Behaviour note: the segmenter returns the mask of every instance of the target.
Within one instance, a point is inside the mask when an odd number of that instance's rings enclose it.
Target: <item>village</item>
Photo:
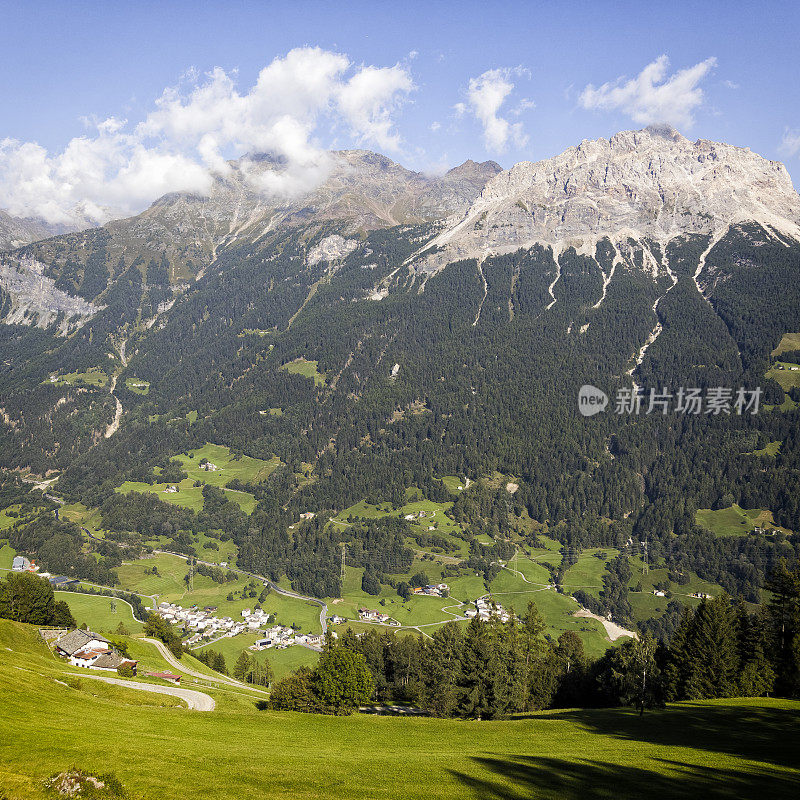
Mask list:
[[[301,645],[317,649],[322,645],[322,636],[315,634],[302,634],[289,627],[274,624],[274,616],[258,608],[241,610],[241,620],[235,620],[229,616],[221,617],[216,616],[217,606],[207,606],[202,609],[196,606],[186,609],[174,603],[162,602],[158,608],[158,613],[165,621],[182,628],[191,635],[184,644],[190,647],[227,637],[234,637],[243,633],[262,633],[263,637],[249,647],[253,650],[261,650],[271,647],[282,649],[292,645]]]

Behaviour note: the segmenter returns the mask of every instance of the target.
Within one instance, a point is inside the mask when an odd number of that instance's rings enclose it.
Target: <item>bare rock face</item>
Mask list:
[[[355,239],[347,239],[337,234],[323,238],[320,242],[309,250],[306,260],[309,265],[313,266],[321,262],[325,262],[330,263],[340,261],[355,250],[359,246],[359,241]]]
[[[122,260],[127,266],[139,257],[145,263],[165,257],[171,265],[171,279],[174,284],[198,277],[227,245],[257,241],[281,228],[307,226],[316,223],[341,222],[348,234],[379,228],[441,220],[454,215],[463,215],[488,181],[501,170],[493,161],[479,164],[470,161],[436,178],[409,170],[382,155],[361,149],[328,153],[314,175],[295,179],[285,164],[266,155],[249,155],[230,163],[227,175],[217,177],[208,196],[179,193],[165,195],[139,216],[107,223],[104,228],[110,235],[106,244],[108,264],[115,266]],[[78,260],[86,249],[85,239],[92,231],[70,236],[65,249],[63,239],[38,244],[34,254],[48,265],[75,250]],[[270,191],[273,186],[290,187],[291,193]]]
[[[664,242],[681,235],[693,233],[719,235],[733,225],[754,220],[781,236],[800,240],[800,199],[783,164],[767,160],[747,149],[705,140],[690,141],[668,126],[652,126],[640,131],[624,131],[608,139],[586,140],[551,159],[535,163],[522,162],[492,178],[464,216],[430,243],[445,250],[421,261],[420,268],[431,272],[456,259],[512,251],[538,243],[552,246],[556,252],[574,245],[580,252],[593,253],[596,242],[607,236],[613,243],[646,239]]]
[[[57,289],[52,279],[43,274],[44,265],[32,259],[0,258],[0,294],[6,302],[1,303],[2,313],[1,322],[8,324],[30,325],[46,329],[55,323],[57,334],[66,335],[78,328],[99,311],[100,307]]]

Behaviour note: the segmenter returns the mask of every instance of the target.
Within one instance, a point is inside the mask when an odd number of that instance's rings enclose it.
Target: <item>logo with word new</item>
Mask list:
[[[609,400],[608,396],[601,390],[591,385],[583,385],[580,389],[578,395],[578,408],[580,413],[585,417],[590,417],[605,410]]]

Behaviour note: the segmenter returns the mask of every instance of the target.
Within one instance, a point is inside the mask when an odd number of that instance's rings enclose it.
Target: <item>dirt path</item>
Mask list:
[[[187,675],[204,680],[218,683],[239,688],[243,688],[249,691],[261,693],[267,695],[268,692],[221,675],[215,676],[202,673],[189,667],[176,658],[162,642],[153,638],[142,637],[142,640],[155,645],[162,657],[169,663],[171,667]]]
[[[587,618],[591,618],[600,622],[604,627],[609,638],[612,642],[623,637],[629,637],[634,639],[638,639],[638,634],[622,627],[617,624],[589,611],[590,610],[581,608],[573,614],[574,617]]]
[[[205,693],[193,690],[170,686],[164,686],[153,684],[145,684],[133,681],[96,675],[87,674],[80,677],[96,680],[137,690],[173,696],[185,701],[190,709],[202,711],[212,711],[215,707],[215,700]]]

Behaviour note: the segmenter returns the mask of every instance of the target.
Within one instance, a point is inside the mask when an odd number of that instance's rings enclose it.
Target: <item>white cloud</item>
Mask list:
[[[437,121],[433,121],[430,126],[430,130],[433,132],[437,132],[441,127],[441,123]]]
[[[780,147],[781,152],[789,156],[794,156],[800,153],[800,129],[787,129],[784,132]]]
[[[320,142],[342,128],[358,144],[397,151],[402,141],[394,126],[394,115],[415,85],[405,66],[380,67],[352,64],[345,55],[316,48],[298,48],[273,61],[261,71],[254,86],[240,93],[233,74],[217,68],[202,77],[190,70],[176,87],[166,88],[144,120],[132,126],[119,117],[90,121],[91,133],[72,139],[60,153],[50,153],[36,143],[0,139],[0,206],[16,216],[40,216],[52,222],[66,223],[87,220],[97,222],[138,212],[167,191],[208,192],[213,180],[212,174],[228,171],[227,159],[248,152],[266,152],[282,160],[281,170],[251,175],[254,187],[269,194],[290,195],[311,189],[326,177],[329,157]]]
[[[499,153],[505,152],[510,142],[517,147],[523,147],[528,140],[521,122],[512,123],[500,114],[501,107],[510,96],[515,88],[512,78],[516,76],[529,76],[529,72],[522,67],[511,69],[506,68],[489,70],[469,81],[466,102],[457,103],[454,108],[459,116],[470,112],[483,126],[483,137],[487,149]],[[531,107],[531,100],[524,99],[518,107],[519,113],[526,107]]]
[[[664,122],[688,129],[694,123],[693,113],[703,104],[704,94],[699,84],[716,65],[716,59],[711,57],[693,66],[676,72],[668,76],[669,60],[666,55],[662,55],[649,64],[634,78],[627,80],[623,77],[595,88],[592,84],[586,86],[580,96],[579,103],[583,108],[591,110],[620,110],[638,123],[645,124]]]

